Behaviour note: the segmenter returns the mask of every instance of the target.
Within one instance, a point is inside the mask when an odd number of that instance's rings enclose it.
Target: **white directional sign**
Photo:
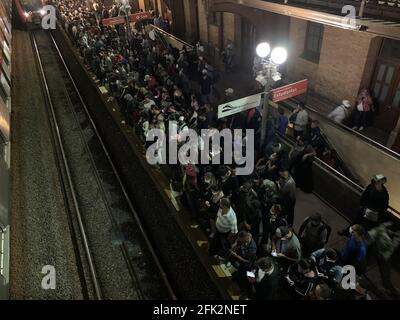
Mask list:
[[[250,109],[259,107],[261,102],[261,99],[262,93],[250,96],[229,102],[218,106],[218,119],[223,118],[240,112],[249,110]]]

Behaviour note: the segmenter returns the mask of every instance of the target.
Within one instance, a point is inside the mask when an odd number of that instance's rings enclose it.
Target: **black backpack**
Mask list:
[[[317,233],[319,237],[322,233],[325,229],[327,231],[326,244],[329,240],[329,239],[332,229],[327,223],[326,221],[322,220],[322,224],[319,228]],[[310,221],[310,218],[312,217],[309,217],[303,222],[304,223],[300,226],[298,235],[301,236],[301,235],[306,227]]]

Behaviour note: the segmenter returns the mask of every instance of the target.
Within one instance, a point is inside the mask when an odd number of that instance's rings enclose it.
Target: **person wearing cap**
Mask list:
[[[316,213],[311,216],[306,218],[300,227],[298,232],[302,246],[304,255],[307,256],[308,254],[324,247],[324,245],[328,242],[329,236],[331,229],[325,221],[323,221],[322,216],[318,213]]]
[[[341,105],[335,108],[328,116],[328,118],[340,124],[344,124],[343,123],[348,117],[350,113],[351,109],[351,103],[347,100],[343,100]]]
[[[389,194],[385,186],[387,179],[384,175],[378,174],[372,177],[371,182],[364,191],[361,196],[360,203],[360,207],[358,215],[355,221],[352,222],[352,224],[361,224],[367,231],[389,220],[388,208],[389,206]],[[339,230],[338,234],[344,236],[348,236],[348,228],[345,229],[340,231]]]
[[[277,227],[275,235],[272,240],[272,250],[271,255],[276,258],[280,265],[284,268],[291,264],[300,260],[302,256],[301,244],[297,237],[292,230],[285,226],[282,226],[278,228]]]

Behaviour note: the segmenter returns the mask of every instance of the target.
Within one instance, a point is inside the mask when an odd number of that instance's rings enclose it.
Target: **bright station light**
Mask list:
[[[262,42],[264,43],[261,43],[257,46],[256,51],[257,55],[261,58],[265,58],[269,55],[271,50],[270,45],[266,42]]]
[[[288,54],[286,49],[282,47],[277,47],[273,49],[271,53],[271,58],[272,62],[278,65],[283,64],[287,59]]]

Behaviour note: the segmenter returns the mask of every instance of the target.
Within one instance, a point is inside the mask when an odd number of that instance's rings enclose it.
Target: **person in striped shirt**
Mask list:
[[[222,198],[220,201],[220,207],[218,211],[215,224],[216,228],[216,233],[210,244],[210,254],[217,258],[220,256],[226,256],[230,249],[234,239],[234,237],[238,232],[236,213],[234,211],[228,198]]]

